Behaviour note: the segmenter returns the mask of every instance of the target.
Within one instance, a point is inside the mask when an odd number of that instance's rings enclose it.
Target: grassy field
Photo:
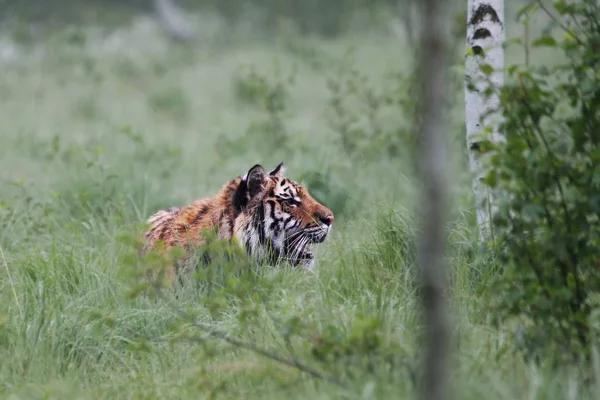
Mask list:
[[[415,291],[414,242],[418,201],[408,134],[393,156],[386,156],[389,145],[356,142],[367,150],[348,155],[329,119],[332,113],[328,80],[353,76],[337,68],[354,66],[377,92],[386,87],[386,72],[410,72],[410,52],[399,39],[376,31],[325,41],[283,34],[275,40],[214,26],[215,34],[193,49],[168,44],[158,31],[140,24],[104,40],[80,41],[77,35],[48,38],[43,62],[33,57],[2,66],[0,81],[0,381],[0,399],[151,399],[155,398],[368,399],[409,398],[414,394],[421,352],[419,306]],[[282,266],[265,267],[250,275],[206,278],[201,290],[186,287],[176,295],[168,290],[161,299],[131,295],[136,286],[135,238],[144,219],[160,208],[177,205],[214,193],[225,181],[242,174],[256,162],[271,167],[284,160],[290,178],[306,183],[337,215],[332,237],[318,249],[314,274]],[[550,373],[529,365],[512,352],[514,334],[492,328],[484,283],[495,267],[477,257],[464,138],[462,83],[458,73],[452,99],[452,122],[448,126],[452,212],[448,227],[448,262],[450,267],[453,334],[451,380],[457,399],[555,399],[598,398],[581,389],[575,372]],[[346,117],[356,116],[362,131],[378,126],[383,133],[402,123],[393,111],[383,109],[371,120],[368,109],[351,102],[344,107]],[[318,378],[257,353],[259,348],[317,370]],[[208,335],[205,326],[223,331],[255,348],[244,349]],[[279,95],[269,111],[264,109],[265,91]],[[292,74],[295,82],[277,85]]]

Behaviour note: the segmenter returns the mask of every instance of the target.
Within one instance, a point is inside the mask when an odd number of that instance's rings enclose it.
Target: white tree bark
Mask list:
[[[421,232],[418,257],[421,275],[421,294],[426,329],[423,365],[423,379],[421,383],[420,392],[422,400],[440,400],[450,397],[447,392],[447,379],[449,320],[444,295],[446,283],[446,270],[444,261],[445,231],[448,185],[446,154],[446,133],[448,124],[445,119],[446,95],[448,87],[447,74],[449,68],[448,61],[450,33],[447,24],[448,1],[444,0],[421,0],[421,23],[422,29],[418,70],[420,74],[420,137],[418,149],[418,169],[422,186],[422,192],[420,205],[421,217]]]
[[[490,239],[492,231],[491,218],[494,208],[491,191],[481,181],[485,173],[481,160],[481,142],[485,127],[491,127],[491,136],[488,140],[495,142],[503,139],[498,129],[500,121],[500,115],[491,112],[499,106],[499,98],[497,91],[491,96],[486,98],[483,94],[484,89],[488,87],[490,83],[497,88],[503,86],[504,76],[504,50],[502,46],[505,38],[504,27],[504,0],[468,0],[467,27],[467,43],[470,50],[466,57],[466,80],[465,91],[466,113],[466,136],[471,170],[474,176],[473,183],[477,220],[481,240]],[[486,64],[491,66],[493,71],[489,79],[480,67]]]

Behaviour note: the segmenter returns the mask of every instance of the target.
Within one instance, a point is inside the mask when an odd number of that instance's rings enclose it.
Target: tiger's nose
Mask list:
[[[319,216],[320,221],[326,225],[329,226],[333,224],[334,220],[334,216],[331,212],[330,214],[324,215]]]

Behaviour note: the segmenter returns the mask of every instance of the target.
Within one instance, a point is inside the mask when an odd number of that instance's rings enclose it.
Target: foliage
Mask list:
[[[289,85],[293,85],[294,81],[294,75],[293,71],[286,79],[281,77],[281,71],[276,64],[272,73],[266,74],[258,72],[254,66],[243,66],[237,71],[233,78],[233,86],[235,97],[242,103],[263,107],[268,111],[276,112],[285,109],[286,102],[289,101]],[[276,79],[273,82],[269,79],[271,76]]]
[[[550,65],[508,67],[509,81],[501,91],[503,121],[501,128],[507,141],[490,148],[490,169],[485,181],[497,191],[498,200],[494,224],[504,269],[495,283],[494,293],[499,293],[496,318],[500,321],[517,319],[519,325],[518,344],[527,356],[559,363],[591,359],[591,351],[597,340],[600,326],[598,318],[600,287],[598,256],[600,249],[600,82],[598,48],[600,37],[597,2],[587,1],[576,2],[556,1],[554,7],[559,16],[552,23],[560,28],[560,35],[553,35],[550,30],[532,42],[533,48],[546,47],[563,54],[558,61]],[[521,16],[526,22],[537,9],[537,4],[526,6]]]
[[[386,156],[386,148],[370,144],[349,156],[341,146],[339,132],[329,126],[327,81],[341,54],[352,45],[356,62],[351,65],[377,96],[392,92],[398,101],[411,77],[389,81],[386,74],[401,70],[408,51],[396,38],[362,31],[333,40],[311,39],[310,48],[293,49],[231,36],[227,47],[196,46],[166,46],[160,31],[143,31],[143,35],[128,35],[140,27],[133,26],[125,32],[116,33],[109,49],[88,40],[79,48],[57,41],[48,44],[44,61],[4,64],[0,80],[3,104],[0,113],[0,361],[0,398],[53,399],[211,398],[222,399],[384,399],[413,397],[421,348],[419,306],[415,287],[414,244],[414,179],[409,156]],[[212,254],[209,264],[176,287],[148,286],[147,269],[162,269],[168,259],[138,256],[143,221],[153,212],[214,193],[225,181],[245,172],[255,161],[274,166],[284,158],[290,177],[303,182],[337,214],[331,238],[314,248],[317,263],[313,271],[298,270],[285,265],[254,267],[231,243],[211,242],[201,250]],[[489,324],[488,286],[483,285],[497,272],[497,265],[477,265],[473,255],[471,202],[455,203],[449,230],[448,260],[453,284],[448,297],[453,306],[455,363],[451,374],[457,399],[569,398],[597,399],[599,389],[584,385],[580,375],[567,369],[551,370],[525,363],[521,358],[504,351],[505,333]],[[285,84],[284,108],[287,148],[274,149],[263,135],[246,135],[253,121],[270,119],[262,101],[244,102],[228,86],[241,64],[248,65],[272,87],[286,80],[295,62],[294,85]],[[389,106],[376,118],[384,133],[409,132],[411,114]],[[471,192],[464,162],[450,164],[454,193],[467,197]],[[464,135],[461,99],[451,103],[455,119],[447,133],[456,144]],[[367,121],[366,104],[345,110]],[[401,134],[396,143],[408,153],[411,137]],[[272,59],[279,59],[282,73],[275,77]]]
[[[415,88],[413,83],[415,80],[395,69],[387,72],[383,84],[379,87],[372,84],[370,78],[356,69],[353,54],[350,50],[337,64],[336,73],[326,82],[330,93],[328,114],[331,129],[336,132],[341,146],[349,157],[380,157],[382,153],[389,157],[411,156],[416,145],[415,124],[414,117],[417,104],[414,99]]]
[[[243,149],[253,148],[265,155],[279,150],[288,151],[290,146],[290,135],[284,121],[284,117],[289,113],[290,90],[293,86],[295,78],[295,70],[291,71],[287,77],[282,76],[281,68],[276,62],[269,72],[258,72],[254,66],[242,66],[237,70],[232,79],[232,84],[235,101],[241,106],[250,106],[260,111],[259,116],[250,122],[243,138],[232,139],[226,136],[220,137],[217,146],[217,150],[223,157],[227,157]]]
[[[353,204],[348,188],[343,187],[340,182],[344,180],[330,167],[318,168],[308,169],[303,173],[299,175],[299,181],[303,183],[309,190],[313,197],[323,204],[327,204],[330,208],[336,210],[335,214],[337,217],[351,215],[356,212],[356,204]]]
[[[177,87],[171,87],[157,93],[152,96],[149,101],[151,107],[158,112],[162,112],[172,117],[176,120],[181,120],[185,118],[190,111],[185,95],[181,89]]]

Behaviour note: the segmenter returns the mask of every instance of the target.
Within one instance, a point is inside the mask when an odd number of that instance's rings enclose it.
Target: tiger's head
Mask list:
[[[263,261],[274,262],[287,259],[294,267],[299,265],[309,268],[313,267],[314,261],[310,245],[323,242],[331,232],[334,216],[332,211],[314,199],[306,188],[284,176],[285,170],[282,162],[274,169],[267,173],[261,165],[254,165],[239,181],[233,202],[238,213],[234,225],[235,234],[248,253]]]

